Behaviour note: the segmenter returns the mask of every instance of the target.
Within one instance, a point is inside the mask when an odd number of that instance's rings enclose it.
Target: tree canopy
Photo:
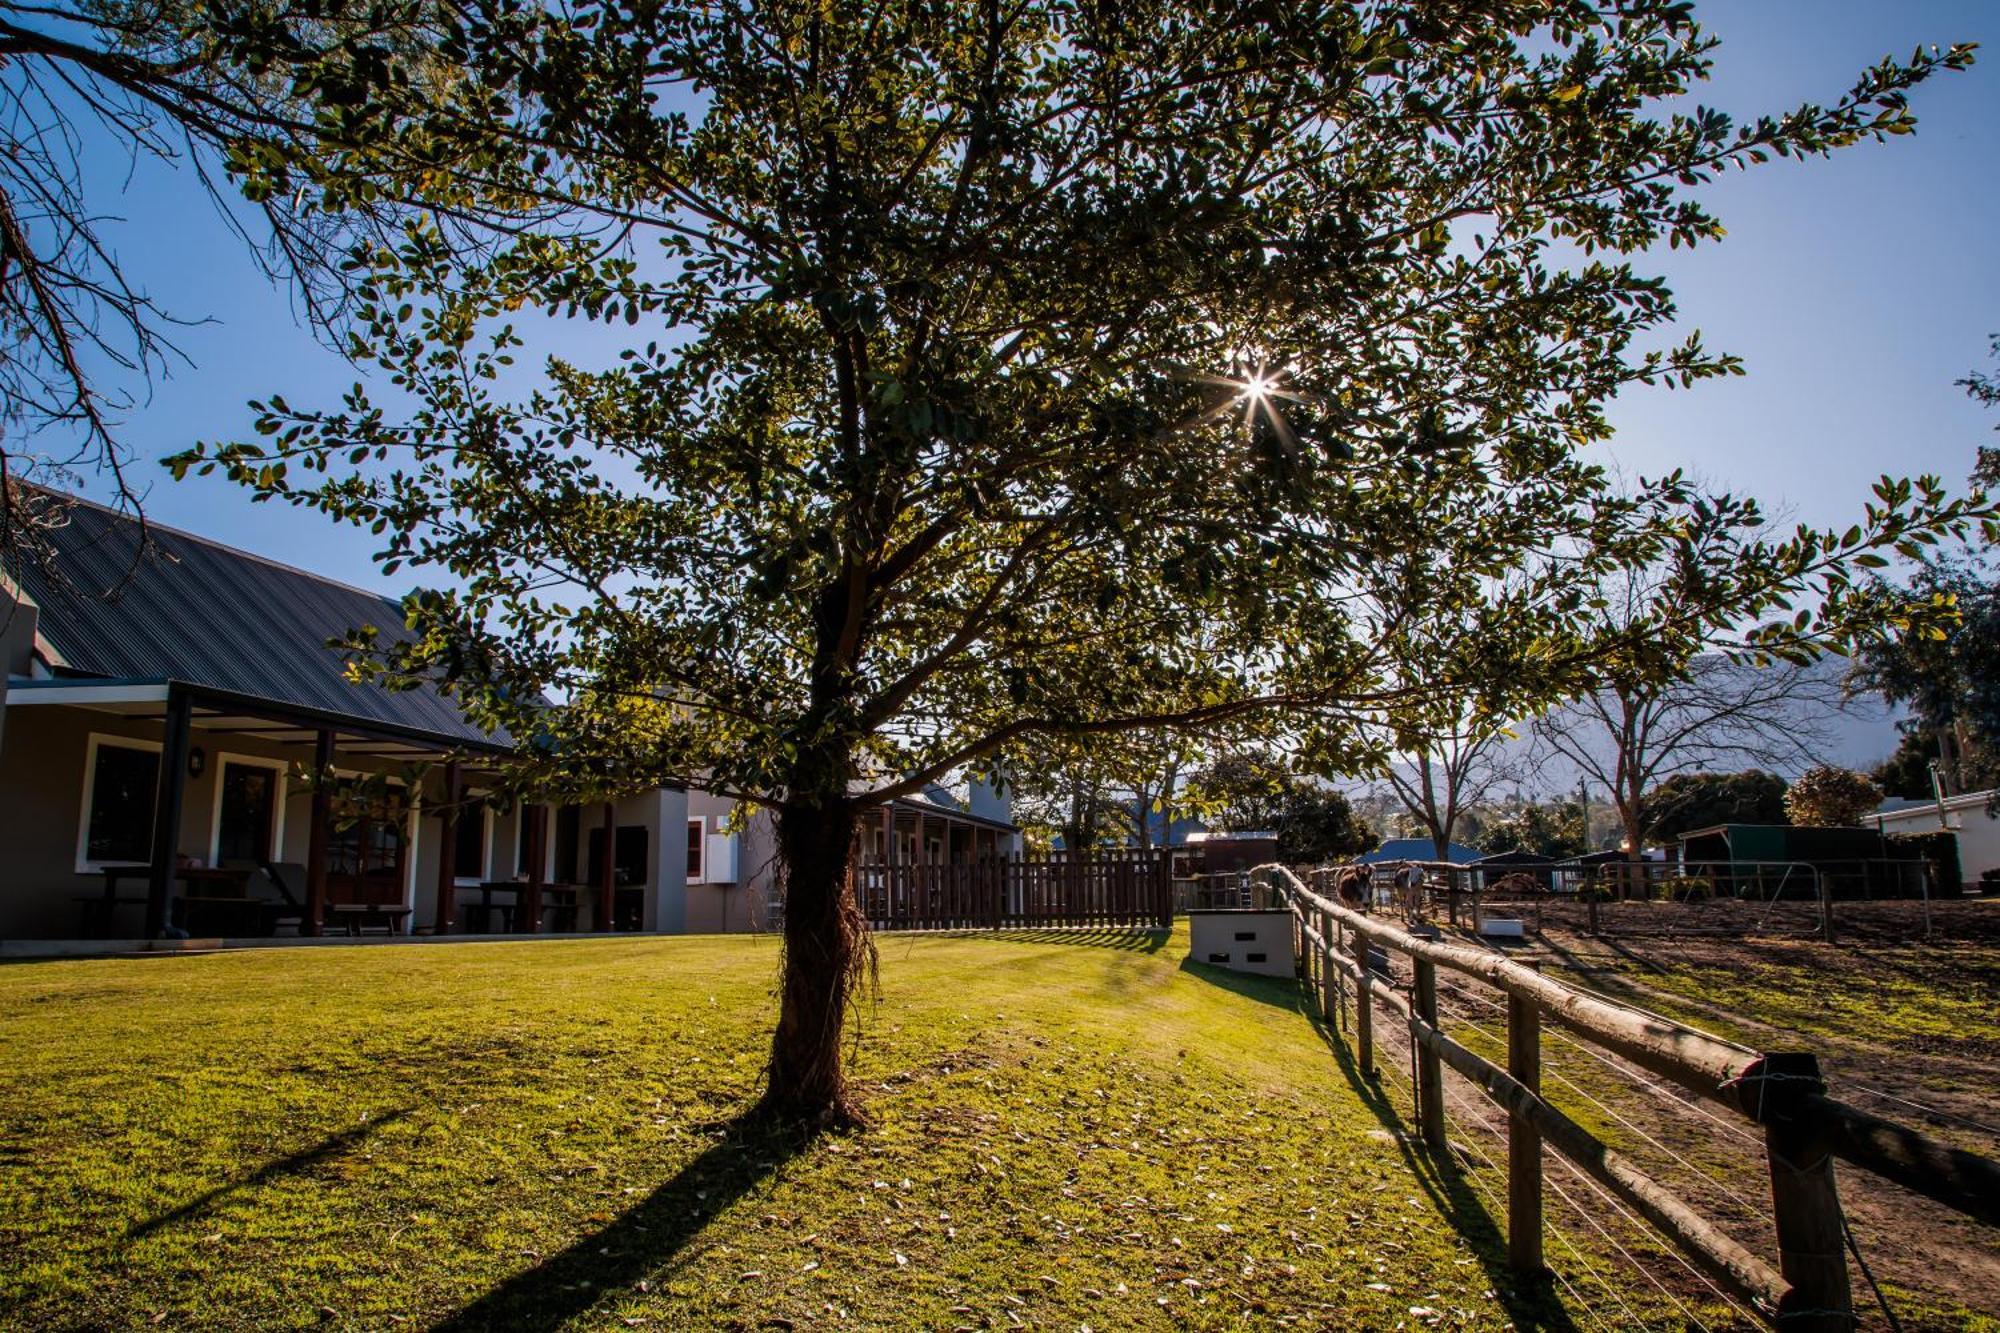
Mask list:
[[[436,682],[530,742],[517,781],[551,795],[686,782],[774,807],[786,885],[787,969],[766,1104],[788,1116],[843,1113],[839,1031],[867,955],[846,879],[856,815],[871,804],[1052,738],[1081,742],[1133,729],[1219,736],[1280,725],[1331,768],[1364,767],[1437,688],[1476,680],[1522,709],[1574,692],[1612,661],[1637,677],[1680,671],[1677,648],[1728,628],[1780,655],[1847,623],[1855,557],[1964,526],[1983,511],[1926,481],[1886,481],[1854,530],[1761,536],[1756,505],[1669,477],[1622,496],[1582,450],[1608,432],[1603,405],[1617,391],[1737,372],[1696,338],[1658,347],[1673,297],[1624,255],[1721,236],[1695,191],[1720,172],[1909,131],[1908,90],[1970,53],[1932,49],[1864,71],[1847,95],[1751,122],[1669,102],[1705,78],[1713,44],[1678,0],[1369,4],[1012,3],[525,6],[471,3],[399,10],[453,77],[417,78],[394,49],[355,75],[369,133],[313,169],[339,179],[392,175],[458,215],[496,218],[497,243],[470,250],[427,223],[355,254],[361,302],[350,350],[378,372],[338,405],[262,403],[256,441],[206,446],[178,459],[378,532],[385,571],[414,566],[431,585],[408,601],[415,641],[359,659],[393,683]],[[1448,553],[1417,571],[1469,626],[1449,680],[1396,680],[1373,651],[1403,600],[1374,597],[1385,560],[1412,549]],[[1680,594],[1607,634],[1587,616],[1597,576],[1629,563],[1664,564]],[[251,188],[296,189],[298,167],[242,161]]]
[[[1836,766],[1822,766],[1809,770],[1792,783],[1785,795],[1785,807],[1792,823],[1804,826],[1853,826],[1879,805],[1883,797],[1881,789],[1866,775]]]
[[[1734,773],[1682,773],[1667,778],[1645,794],[1641,816],[1647,842],[1672,843],[1685,832],[1727,823],[1756,824],[1781,824],[1789,822],[1785,802],[1787,783],[1778,775],[1757,768]]]
[[[1927,742],[1930,754],[1940,760],[1948,790],[1957,793],[2000,782],[2000,585],[1979,562],[1966,558],[1942,558],[1925,561],[1899,586],[1885,586],[1885,595],[1896,598],[1930,598],[1953,605],[1958,613],[1955,623],[1925,631],[1898,634],[1867,643],[1858,654],[1848,680],[1851,689],[1875,693],[1907,709],[1904,731]]]
[[[1547,803],[1527,802],[1511,813],[1488,824],[1482,832],[1478,846],[1486,853],[1525,851],[1556,859],[1579,856],[1589,851],[1584,807],[1576,801],[1558,799]]]

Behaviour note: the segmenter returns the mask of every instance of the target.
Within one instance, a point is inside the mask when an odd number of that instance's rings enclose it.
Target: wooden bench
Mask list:
[[[331,903],[326,906],[326,922],[329,927],[343,928],[349,936],[359,936],[369,929],[378,927],[386,934],[393,935],[407,933],[407,924],[413,908],[399,903]]]

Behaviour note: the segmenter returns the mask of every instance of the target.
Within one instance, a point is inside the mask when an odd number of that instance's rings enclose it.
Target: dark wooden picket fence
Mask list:
[[[981,859],[960,863],[862,863],[855,870],[857,904],[874,930],[991,929],[1034,927],[1171,927],[1172,918],[1171,863],[1165,851],[1109,849],[1076,854],[1058,852]]]

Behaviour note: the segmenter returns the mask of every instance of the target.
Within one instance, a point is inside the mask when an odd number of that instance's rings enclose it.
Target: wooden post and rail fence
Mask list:
[[[1284,866],[1257,869],[1292,915],[1301,975],[1333,1032],[1343,1028],[1349,987],[1354,994],[1352,1031],[1358,1064],[1371,1077],[1375,1069],[1376,1009],[1386,1009],[1405,1025],[1415,1046],[1417,1120],[1422,1141],[1435,1152],[1447,1149],[1442,1078],[1447,1067],[1480,1088],[1508,1120],[1507,1232],[1510,1267],[1526,1277],[1542,1272],[1544,1148],[1559,1154],[1645,1221],[1709,1275],[1777,1327],[1807,1333],[1844,1333],[1855,1325],[1844,1222],[1833,1169],[1836,1160],[1866,1170],[1989,1225],[2000,1226],[2000,1164],[1857,1109],[1829,1096],[1815,1054],[1760,1052],[1552,980],[1532,968],[1479,947],[1419,937],[1316,892]],[[1551,1023],[1752,1123],[1763,1132],[1777,1254],[1775,1268],[1542,1097],[1541,1030]],[[1505,1068],[1448,1037],[1437,1015],[1437,971],[1441,968],[1502,992],[1508,1019]],[[1408,958],[1413,976],[1407,999],[1370,954],[1388,950]]]
[[[1058,852],[981,858],[955,863],[929,861],[863,862],[854,869],[856,901],[872,930],[1082,927],[1166,929],[1172,925],[1173,895],[1170,853],[1166,850],[1096,849],[1078,854]]]

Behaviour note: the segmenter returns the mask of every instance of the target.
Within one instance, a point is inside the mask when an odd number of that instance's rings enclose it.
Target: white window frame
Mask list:
[[[285,761],[227,751],[218,751],[215,757],[215,762],[210,831],[208,842],[208,865],[216,866],[219,856],[219,836],[224,786],[223,777],[226,766],[232,763],[245,767],[262,768],[276,772],[274,820],[271,843],[271,861],[282,862],[287,808],[287,785],[289,766]]]
[[[149,751],[159,759],[163,749],[162,742],[113,734],[92,732],[88,735],[86,760],[79,806],[79,815],[75,848],[75,873],[82,875],[98,874],[107,865],[132,863],[120,861],[95,861],[88,857],[89,828],[98,752],[103,745]],[[165,779],[163,760],[157,764],[156,799],[159,782]],[[154,812],[148,811],[149,823],[154,817]]]
[[[686,882],[691,885],[705,884],[707,871],[707,819],[702,816],[688,815],[685,822],[690,829],[700,830],[697,845],[699,852],[697,869],[687,875]]]

